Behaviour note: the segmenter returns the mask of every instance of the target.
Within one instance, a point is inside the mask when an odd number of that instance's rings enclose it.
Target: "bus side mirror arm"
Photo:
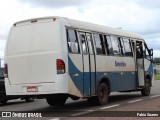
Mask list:
[[[150,49],[149,52],[150,52],[150,56],[153,56],[153,49]]]
[[[153,62],[153,49],[150,49],[149,52],[151,59],[152,64]]]

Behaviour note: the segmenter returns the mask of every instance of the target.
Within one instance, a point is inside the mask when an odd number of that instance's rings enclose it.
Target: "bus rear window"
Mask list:
[[[73,53],[80,53],[79,45],[76,32],[74,29],[67,29],[67,40],[68,48],[68,52]]]

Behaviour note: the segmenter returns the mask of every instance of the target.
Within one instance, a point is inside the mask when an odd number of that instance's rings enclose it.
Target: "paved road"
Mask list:
[[[127,116],[130,118],[122,118],[125,119],[134,119],[138,118],[136,116],[138,111],[143,112],[154,111],[153,114],[158,114],[159,116],[158,118],[154,116],[154,119],[159,119],[160,115],[160,114],[155,112],[156,111],[160,111],[160,94],[159,90],[160,86],[160,81],[155,81],[153,85],[151,95],[146,97],[141,96],[140,92],[124,93],[112,93],[109,99],[109,103],[107,105],[103,106],[90,106],[87,102],[86,100],[82,100],[74,101],[68,99],[66,105],[62,107],[51,107],[46,103],[45,99],[40,100],[36,100],[36,101],[31,103],[27,103],[24,101],[18,100],[14,100],[10,101],[6,104],[2,105],[1,103],[0,107],[0,111],[19,111],[19,112],[23,111],[42,112],[46,112],[48,117],[49,116],[51,117],[49,118],[37,118],[37,120],[43,119],[58,120],[60,116],[61,118],[59,119],[67,119],[65,120],[73,119],[71,120],[78,119],[88,119],[86,120],[95,119],[103,120],[107,117],[114,116],[114,115],[119,116],[118,118],[116,117],[111,118],[114,119],[120,119],[119,117],[122,116]],[[128,111],[134,111],[137,113],[129,112],[125,112]],[[146,117],[141,117],[142,120]],[[135,118],[130,117],[128,116],[132,116]],[[150,117],[146,119],[151,119]],[[119,111],[123,111],[124,112],[119,112]],[[85,117],[89,117],[90,118],[85,118]],[[80,118],[78,117],[76,116],[80,116]],[[43,113],[42,116],[44,115]]]

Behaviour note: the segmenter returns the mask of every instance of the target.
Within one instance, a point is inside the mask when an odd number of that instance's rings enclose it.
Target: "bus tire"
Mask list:
[[[98,96],[98,101],[97,101],[99,105],[103,105],[107,104],[109,96],[109,92],[108,87],[106,83],[101,83],[98,88],[98,94],[97,98]]]
[[[141,94],[144,96],[149,96],[150,94],[151,88],[151,84],[149,79],[146,79],[146,82],[144,87],[141,91]]]
[[[66,100],[66,98],[64,97],[47,97],[46,99],[47,103],[51,106],[61,106],[65,104]]]

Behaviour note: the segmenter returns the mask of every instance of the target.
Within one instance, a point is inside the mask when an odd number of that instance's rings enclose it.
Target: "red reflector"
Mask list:
[[[63,60],[59,59],[57,59],[57,74],[64,74],[65,72],[65,64]]]
[[[33,23],[37,22],[37,20],[32,20],[31,23]]]

